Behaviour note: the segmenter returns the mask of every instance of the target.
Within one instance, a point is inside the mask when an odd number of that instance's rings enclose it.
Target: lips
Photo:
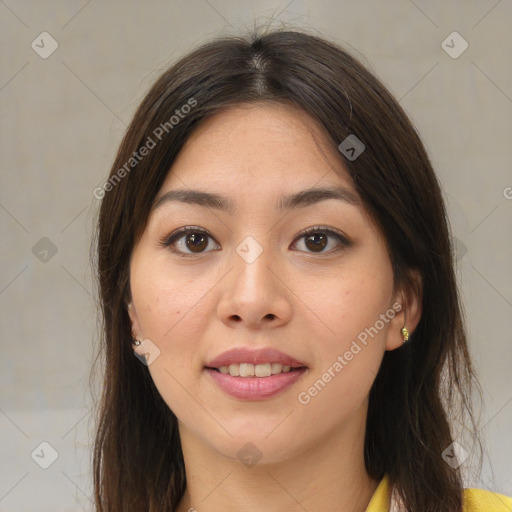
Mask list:
[[[257,401],[270,399],[279,395],[297,383],[309,371],[305,366],[292,371],[264,377],[243,377],[220,373],[219,371],[209,368],[204,369],[206,373],[221,391],[233,398],[246,401]]]
[[[221,367],[233,364],[241,364],[246,363],[254,365],[273,363],[278,363],[284,366],[289,366],[292,368],[307,367],[304,363],[276,349],[270,348],[257,349],[239,348],[235,348],[221,354],[206,364],[205,367],[218,370]]]
[[[241,400],[259,401],[272,398],[290,388],[309,371],[308,367],[295,358],[276,349],[269,348],[259,349],[236,348],[223,353],[206,364],[205,371],[213,381],[223,392],[232,397]]]

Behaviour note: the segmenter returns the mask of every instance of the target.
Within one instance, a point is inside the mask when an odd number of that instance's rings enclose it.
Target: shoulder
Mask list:
[[[512,512],[512,498],[501,494],[486,490],[469,488],[464,490],[464,512]]]

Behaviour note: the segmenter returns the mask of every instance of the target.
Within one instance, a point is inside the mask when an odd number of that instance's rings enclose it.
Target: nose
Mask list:
[[[282,272],[282,266],[270,254],[271,250],[264,250],[254,261],[250,262],[244,260],[238,253],[234,252],[232,259],[233,267],[224,280],[220,298],[217,308],[217,313],[222,322],[231,327],[255,330],[279,327],[289,322],[292,314],[291,298],[293,295],[283,278],[278,275],[279,268]]]

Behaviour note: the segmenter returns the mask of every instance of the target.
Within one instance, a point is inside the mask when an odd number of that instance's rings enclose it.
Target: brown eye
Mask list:
[[[353,245],[342,233],[331,229],[318,226],[302,231],[296,238],[293,244],[298,250],[305,252],[321,254],[322,253],[331,253]]]
[[[216,249],[220,249],[220,245],[216,243],[213,244],[214,248],[210,247],[215,240],[207,232],[202,229],[191,226],[185,226],[175,231],[170,235],[161,240],[160,245],[163,247],[168,247],[174,252],[180,255],[187,256],[209,252]]]
[[[207,247],[208,243],[208,238],[206,234],[200,233],[193,233],[185,236],[186,246],[193,252],[201,252]]]
[[[327,245],[328,241],[327,236],[323,233],[315,233],[307,236],[305,240],[306,247],[314,252],[321,252]]]

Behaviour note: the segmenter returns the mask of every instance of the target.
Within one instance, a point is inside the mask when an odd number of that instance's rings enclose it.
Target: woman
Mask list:
[[[99,511],[224,511],[237,510],[382,511],[447,512],[512,510],[510,498],[482,490],[464,490],[459,464],[474,448],[457,443],[448,420],[468,420],[476,434],[470,403],[471,388],[478,385],[471,365],[453,270],[449,234],[441,192],[424,147],[403,110],[373,75],[341,48],[317,37],[294,31],[278,31],[250,39],[228,38],[214,41],[190,53],[162,75],[141,103],[120,147],[108,181],[94,193],[103,198],[98,223],[98,269],[104,325],[105,380],[95,448],[95,501]]]

